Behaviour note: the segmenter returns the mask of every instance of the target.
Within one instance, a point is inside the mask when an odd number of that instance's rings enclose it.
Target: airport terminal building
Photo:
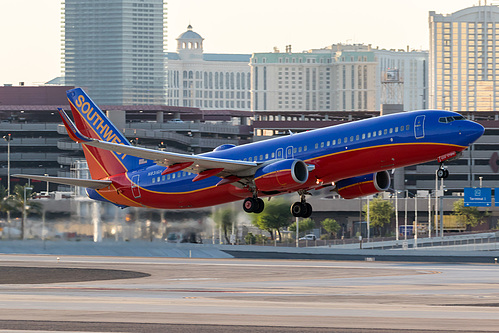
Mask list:
[[[71,177],[71,167],[78,161],[84,158],[81,145],[74,142],[68,137],[57,110],[58,107],[70,110],[66,97],[66,90],[74,88],[74,86],[42,86],[38,87],[16,86],[0,87],[0,119],[0,173],[1,183],[7,188],[7,162],[10,157],[10,173],[36,174]],[[210,151],[220,145],[228,143],[237,145],[251,142],[253,132],[249,119],[253,114],[248,111],[224,110],[201,110],[197,108],[175,107],[163,105],[136,105],[132,106],[112,105],[98,105],[134,144],[144,147],[182,153],[200,153]],[[12,139],[9,143],[1,138],[10,134]],[[35,185],[35,191],[45,190],[42,185]],[[10,144],[10,155],[6,154]]]

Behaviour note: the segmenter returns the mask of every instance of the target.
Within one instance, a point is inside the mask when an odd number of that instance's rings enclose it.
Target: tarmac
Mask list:
[[[473,263],[495,263],[499,258],[499,244],[495,242],[472,244],[463,242],[467,238],[462,238],[458,241],[443,243],[450,245],[442,246],[424,247],[424,240],[418,241],[418,247],[414,247],[414,240],[408,240],[410,246],[404,250],[401,246],[402,240],[395,246],[392,241],[377,243],[364,244],[361,250],[358,243],[346,246],[316,247],[297,247],[242,245],[216,245],[181,243],[169,243],[158,241],[148,242],[139,240],[124,242],[107,240],[102,242],[80,241],[52,241],[28,240],[24,241],[14,240],[0,240],[0,253],[9,254],[54,255],[112,256],[117,257],[148,257],[171,258],[194,258],[219,259],[236,258],[259,259],[287,259],[381,261]],[[484,234],[483,239],[491,239],[490,234]],[[431,240],[439,244],[438,239]]]
[[[485,264],[421,263],[318,260],[220,259],[95,256],[0,254],[0,332],[221,332],[257,333],[262,332],[346,332],[350,333],[411,332],[496,332],[499,325],[499,265]]]

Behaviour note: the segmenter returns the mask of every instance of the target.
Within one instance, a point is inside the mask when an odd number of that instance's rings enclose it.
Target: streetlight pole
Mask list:
[[[431,224],[432,226],[431,219],[431,191],[429,191],[428,194],[428,228],[428,237],[431,238]]]
[[[414,249],[417,249],[417,245],[418,229],[418,207],[418,199],[417,192],[415,196],[414,195],[415,203],[415,210],[414,208],[415,216],[413,225],[414,235]]]
[[[24,240],[25,238],[25,226],[27,217],[27,213],[26,208],[27,208],[26,203],[26,192],[27,190],[31,190],[33,189],[32,187],[24,186],[24,191],[23,210],[23,214],[21,230],[21,240]]]
[[[367,241],[369,244],[370,236],[370,196],[367,196]]]
[[[10,142],[12,138],[10,133],[4,136],[3,135],[3,139],[7,141],[7,158],[8,162],[7,167],[7,198],[11,197],[10,196]],[[9,227],[8,238],[10,239],[11,220],[10,217],[10,210],[11,209],[7,210],[7,222]]]
[[[295,218],[296,230],[296,247],[299,247],[299,217],[297,217]]]
[[[407,218],[408,220],[407,211],[407,202],[408,194],[408,190],[405,190],[405,222],[404,239],[406,242],[407,238]]]
[[[399,237],[399,226],[398,209],[398,195],[399,191],[396,190],[395,192],[395,196],[396,214],[396,239],[398,245]]]
[[[438,206],[439,202],[438,198],[439,194],[438,189],[438,168],[435,172],[435,208],[434,221],[435,231],[435,235],[437,238],[439,233],[438,230]]]
[[[10,142],[12,138],[10,133],[4,136],[3,135],[3,139],[7,141],[7,158],[8,162],[7,167],[7,175],[8,173],[7,180],[7,195],[10,196]]]

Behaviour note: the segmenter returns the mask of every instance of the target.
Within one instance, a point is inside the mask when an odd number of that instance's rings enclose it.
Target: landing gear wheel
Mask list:
[[[294,217],[300,217],[307,218],[311,215],[313,210],[311,205],[305,202],[304,203],[300,202],[295,202],[291,207],[291,212]]]
[[[245,199],[243,203],[243,210],[248,213],[250,213],[254,212],[258,205],[258,204],[257,200],[251,197],[249,197]]]
[[[441,168],[437,170],[437,177],[440,179],[444,179],[448,177],[449,175],[449,171],[446,169]]]
[[[301,217],[302,214],[305,207],[303,206],[301,202],[295,202],[291,207],[291,212],[294,217]]]
[[[308,203],[304,203],[304,204],[306,207],[306,211],[302,216],[303,218],[307,218],[310,217],[313,211],[313,210],[312,206]]]
[[[264,203],[262,199],[258,198],[249,197],[244,200],[243,205],[243,210],[248,213],[260,213],[263,211],[264,207]]]
[[[259,213],[263,212],[265,206],[264,201],[260,198],[258,198],[256,199],[258,206],[254,211],[254,213],[259,214]]]

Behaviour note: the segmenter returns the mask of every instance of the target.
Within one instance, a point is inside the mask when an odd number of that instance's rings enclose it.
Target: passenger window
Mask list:
[[[406,130],[409,130],[410,129],[410,125],[406,125]]]
[[[356,135],[356,140],[358,141],[360,137],[358,136],[360,135]]]
[[[373,132],[373,137],[376,137],[376,131]]]
[[[307,146],[304,146],[304,151],[307,151],[308,147],[307,149]]]
[[[371,138],[371,132],[368,132],[367,137],[370,138]]]
[[[378,136],[381,136],[382,135],[382,131],[380,129],[378,132]]]
[[[404,131],[404,126],[401,126],[400,129],[401,132]]]
[[[302,152],[302,147],[299,147],[298,150],[298,152]]]
[[[354,136],[351,136],[350,138],[350,142],[353,142],[354,140]]]
[[[293,148],[293,153],[297,153],[297,148]]]
[[[399,129],[398,127],[395,127],[395,133],[397,133]]]
[[[263,160],[263,155],[260,155],[260,160]]]
[[[249,157],[249,161],[252,161],[252,157]]]
[[[332,145],[336,145],[336,140],[333,140],[332,143]]]
[[[327,141],[327,145],[329,148],[330,144],[330,141]]]
[[[341,144],[342,143],[341,139],[342,138],[338,139],[338,144]]]
[[[271,153],[271,157],[272,159],[275,158],[275,153],[273,153],[275,152]]]
[[[387,128],[386,130],[385,128],[383,133],[385,136],[388,132]]]
[[[265,158],[266,160],[270,157],[269,156],[268,154],[265,154]]]
[[[346,136],[344,139],[344,143],[347,143],[348,142],[348,138]]]
[[[321,148],[325,147],[324,146],[324,142],[321,142]]]
[[[389,131],[390,134],[394,133],[393,132],[393,128],[390,128]]]
[[[176,178],[176,174],[174,172],[172,175],[172,179],[175,179]]]
[[[318,149],[318,143],[315,144],[315,149]]]
[[[365,139],[366,137],[365,133],[362,134],[362,139]]]
[[[257,156],[254,156],[254,161],[257,161],[258,160]]]
[[[160,182],[161,181],[161,177],[157,177],[157,182]]]
[[[162,177],[162,181],[165,181],[166,180],[166,176],[163,175]]]
[[[156,180],[153,176],[152,181],[152,183],[155,183]]]
[[[167,180],[170,180],[171,176],[169,173],[167,176]]]

